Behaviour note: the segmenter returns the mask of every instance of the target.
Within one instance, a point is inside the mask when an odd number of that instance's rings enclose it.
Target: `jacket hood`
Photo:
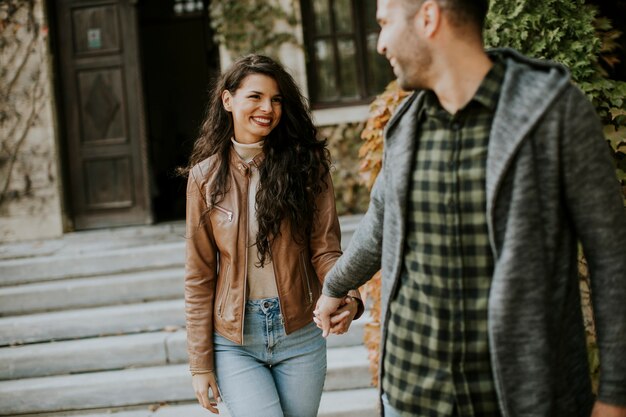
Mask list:
[[[512,49],[506,48],[488,50],[489,57],[503,60],[506,65],[506,69],[494,122],[494,134],[498,128],[513,136],[524,136],[547,110],[557,97],[561,95],[571,83],[570,72],[562,65],[551,61],[529,58]],[[507,126],[498,126],[499,122],[505,122]]]

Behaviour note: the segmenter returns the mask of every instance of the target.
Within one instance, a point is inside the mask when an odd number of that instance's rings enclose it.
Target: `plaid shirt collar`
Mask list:
[[[462,113],[466,109],[475,103],[480,104],[495,113],[499,98],[500,90],[505,74],[505,65],[503,61],[497,59],[497,57],[491,57],[495,59],[493,65],[482,81],[473,97],[458,113]],[[426,90],[424,100],[422,116],[425,114],[429,117],[438,117],[449,118],[453,117],[441,105],[435,93],[431,90]]]

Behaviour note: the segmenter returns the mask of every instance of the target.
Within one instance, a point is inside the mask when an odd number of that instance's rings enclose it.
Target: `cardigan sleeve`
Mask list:
[[[609,404],[626,406],[626,362],[624,358],[626,351],[626,215],[620,190],[601,125],[591,104],[576,88],[570,88],[567,112],[564,118],[567,122],[561,148],[563,164],[564,190],[566,203],[589,267],[592,297],[600,359],[600,375],[598,399]]]
[[[381,267],[382,242],[383,230],[385,182],[385,163],[383,159],[383,167],[374,184],[370,197],[370,203],[366,213],[358,225],[346,251],[326,277],[323,289],[323,294],[333,297],[344,297],[350,289],[359,287],[366,283]]]

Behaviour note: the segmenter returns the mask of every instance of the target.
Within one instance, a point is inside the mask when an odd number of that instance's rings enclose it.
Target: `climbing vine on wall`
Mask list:
[[[297,5],[295,1],[291,1],[291,7],[286,8],[277,0],[212,0],[210,10],[212,26],[216,34],[216,41],[225,46],[234,56],[238,56],[253,52],[262,53],[275,57],[280,46],[286,43],[299,44],[292,30],[298,22],[296,15]]]
[[[36,148],[25,152],[24,148],[29,134],[38,121],[40,112],[44,106],[46,90],[42,70],[46,65],[46,57],[41,47],[42,40],[47,34],[47,28],[41,26],[36,17],[37,2],[33,0],[3,0],[0,4],[0,61],[4,63],[0,68],[0,210],[8,201],[21,198],[31,192],[32,182],[27,162],[20,165],[20,161],[27,161],[29,152],[37,152]]]

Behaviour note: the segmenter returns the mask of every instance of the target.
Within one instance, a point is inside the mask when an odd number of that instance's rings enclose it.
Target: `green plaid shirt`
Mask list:
[[[496,62],[481,84],[473,99],[453,116],[443,109],[434,93],[427,91],[419,120],[417,143],[407,209],[407,233],[401,284],[389,307],[390,316],[385,347],[383,387],[391,405],[406,416],[451,417],[498,416],[499,412],[490,363],[487,322],[488,300],[494,264],[488,238],[486,211],[486,163],[489,134],[498,100],[505,69],[503,62]]]

